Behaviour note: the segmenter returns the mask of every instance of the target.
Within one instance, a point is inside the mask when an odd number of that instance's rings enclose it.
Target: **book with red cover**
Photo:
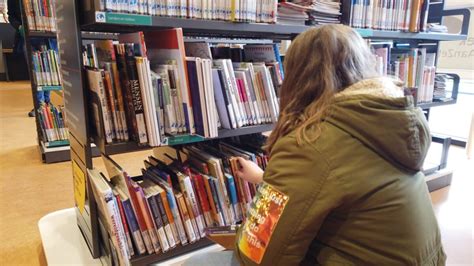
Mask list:
[[[213,220],[211,214],[211,209],[210,204],[207,197],[206,190],[204,183],[203,177],[199,173],[195,172],[192,173],[192,178],[193,184],[198,195],[199,200],[201,208],[203,212],[204,219],[206,223],[207,226],[212,226],[213,224]]]
[[[125,172],[124,171],[125,182],[126,182],[133,208],[135,212],[139,227],[148,253],[151,254],[154,252],[147,226],[145,220],[144,215],[140,206],[138,198],[133,185],[134,181],[131,180],[130,176]]]

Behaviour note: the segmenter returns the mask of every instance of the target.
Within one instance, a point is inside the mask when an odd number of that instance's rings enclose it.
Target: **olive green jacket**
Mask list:
[[[421,110],[413,106],[412,98],[402,97],[394,98],[361,92],[338,95],[331,105],[329,115],[321,125],[321,136],[314,141],[298,144],[294,132],[278,140],[273,149],[272,156],[263,178],[265,184],[274,192],[288,199],[280,216],[273,214],[271,220],[249,226],[249,218],[237,233],[235,254],[240,262],[245,265],[312,265],[444,265],[446,258],[442,248],[439,229],[432,207],[424,176],[420,170],[431,141],[428,125]],[[375,80],[366,85],[383,89],[385,85]],[[255,209],[262,199],[257,195],[252,205]],[[272,221],[275,227],[268,226]]]

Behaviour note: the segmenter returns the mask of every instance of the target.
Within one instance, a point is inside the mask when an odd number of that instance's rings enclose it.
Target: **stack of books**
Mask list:
[[[351,2],[350,1],[350,26],[358,28],[365,28],[381,30],[391,30],[415,32],[426,31],[429,6],[429,0],[356,0]]]
[[[443,74],[437,74],[435,77],[434,85],[434,89],[433,98],[435,100],[442,101],[446,99],[447,97],[446,86],[447,88],[447,82],[449,78],[447,75]]]
[[[238,157],[253,161],[265,170],[269,157],[260,149],[260,145],[248,138],[238,142],[222,141],[211,144],[187,146],[175,152],[181,156],[173,157],[165,153],[166,161],[151,156],[145,161],[141,177],[130,177],[128,173],[109,157],[103,156],[107,175],[95,170],[87,170],[99,211],[99,221],[103,230],[103,239],[112,239],[104,243],[111,252],[114,265],[129,265],[130,259],[141,255],[164,253],[175,248],[193,243],[204,237],[206,227],[233,225],[244,220],[253,197],[259,189],[259,185],[252,184],[237,177],[236,172],[239,168]]]
[[[45,142],[57,141],[64,140],[68,140],[68,131],[66,127],[65,114],[64,106],[60,106],[56,107],[51,103],[41,103],[40,107],[37,111],[38,115],[38,120],[40,124],[44,143]]]
[[[39,31],[56,32],[56,25],[55,10],[54,8],[55,4],[55,0],[22,0],[23,4],[22,6],[26,15],[28,27],[29,31]]]
[[[59,67],[59,59],[57,49],[57,43],[55,39],[49,39],[45,40],[32,40],[32,59],[34,78],[37,86],[61,86],[61,81]]]
[[[166,144],[166,136],[197,135],[207,138],[218,137],[218,129],[234,129],[247,126],[276,123],[279,113],[279,103],[278,92],[284,76],[278,48],[275,44],[228,46],[210,46],[206,41],[198,42],[184,43],[181,28],[168,30],[119,34],[117,43],[111,40],[101,40],[85,45],[83,51],[83,59],[86,69],[92,102],[97,135],[109,143],[133,140],[142,145],[158,146]]]
[[[296,25],[306,25],[306,23],[309,19],[309,16],[306,11],[298,6],[294,6],[293,3],[289,2],[280,2],[278,5],[278,15],[277,23],[279,24]]]
[[[276,23],[277,4],[278,0],[272,0],[258,1],[256,0],[233,0],[225,1],[221,0],[217,1],[209,0],[194,0],[190,1],[182,0],[166,1],[144,0],[124,0],[118,1],[100,0],[100,10],[103,11],[129,13],[148,15],[177,17],[216,20],[251,22]]]
[[[292,24],[298,24],[303,17],[302,12],[307,14],[306,21],[305,25],[314,25],[337,24],[341,24],[341,2],[338,0],[295,0],[291,1],[286,1],[279,3],[279,11],[286,15],[282,16],[282,24],[289,22]]]

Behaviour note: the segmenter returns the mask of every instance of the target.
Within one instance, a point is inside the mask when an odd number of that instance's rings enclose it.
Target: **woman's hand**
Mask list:
[[[263,182],[263,175],[264,171],[256,164],[253,162],[240,157],[238,157],[238,161],[241,167],[238,169],[237,174],[238,177],[243,179],[251,183],[256,184]]]

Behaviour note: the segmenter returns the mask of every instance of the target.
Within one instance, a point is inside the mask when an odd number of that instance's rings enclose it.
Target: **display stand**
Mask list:
[[[70,136],[71,157],[75,184],[86,184],[85,207],[81,210],[76,206],[77,222],[93,256],[97,257],[101,255],[99,241],[98,217],[97,208],[92,193],[90,183],[85,181],[87,170],[93,168],[91,145],[94,141],[101,153],[108,155],[134,151],[145,148],[132,143],[105,144],[102,140],[93,138],[88,107],[86,80],[83,70],[81,51],[82,40],[81,31],[100,32],[128,32],[179,27],[183,29],[184,34],[188,37],[242,38],[274,40],[290,40],[310,27],[302,26],[272,24],[242,23],[176,18],[129,14],[122,14],[103,12],[99,11],[100,0],[83,1],[71,0],[58,0],[56,8],[57,15],[58,41],[61,58],[61,70],[62,74],[66,108],[69,115],[68,124]],[[389,32],[363,29],[357,29],[364,37],[374,39],[391,39],[401,43],[407,43],[413,47],[430,43],[434,43],[431,49],[437,51],[439,41],[462,40],[466,39],[467,27],[459,34]],[[154,254],[131,259],[132,265],[144,265],[154,262],[158,262],[210,245],[210,241],[204,239],[192,244],[182,247],[178,247],[164,254]],[[271,125],[263,125],[219,132],[219,138],[262,132],[273,129]],[[469,23],[469,12],[447,13],[443,11],[440,15],[439,20],[445,15],[463,14],[463,24]],[[184,144],[197,141],[190,138],[183,138],[168,144]],[[423,107],[427,109],[436,106],[435,102],[429,106]]]

